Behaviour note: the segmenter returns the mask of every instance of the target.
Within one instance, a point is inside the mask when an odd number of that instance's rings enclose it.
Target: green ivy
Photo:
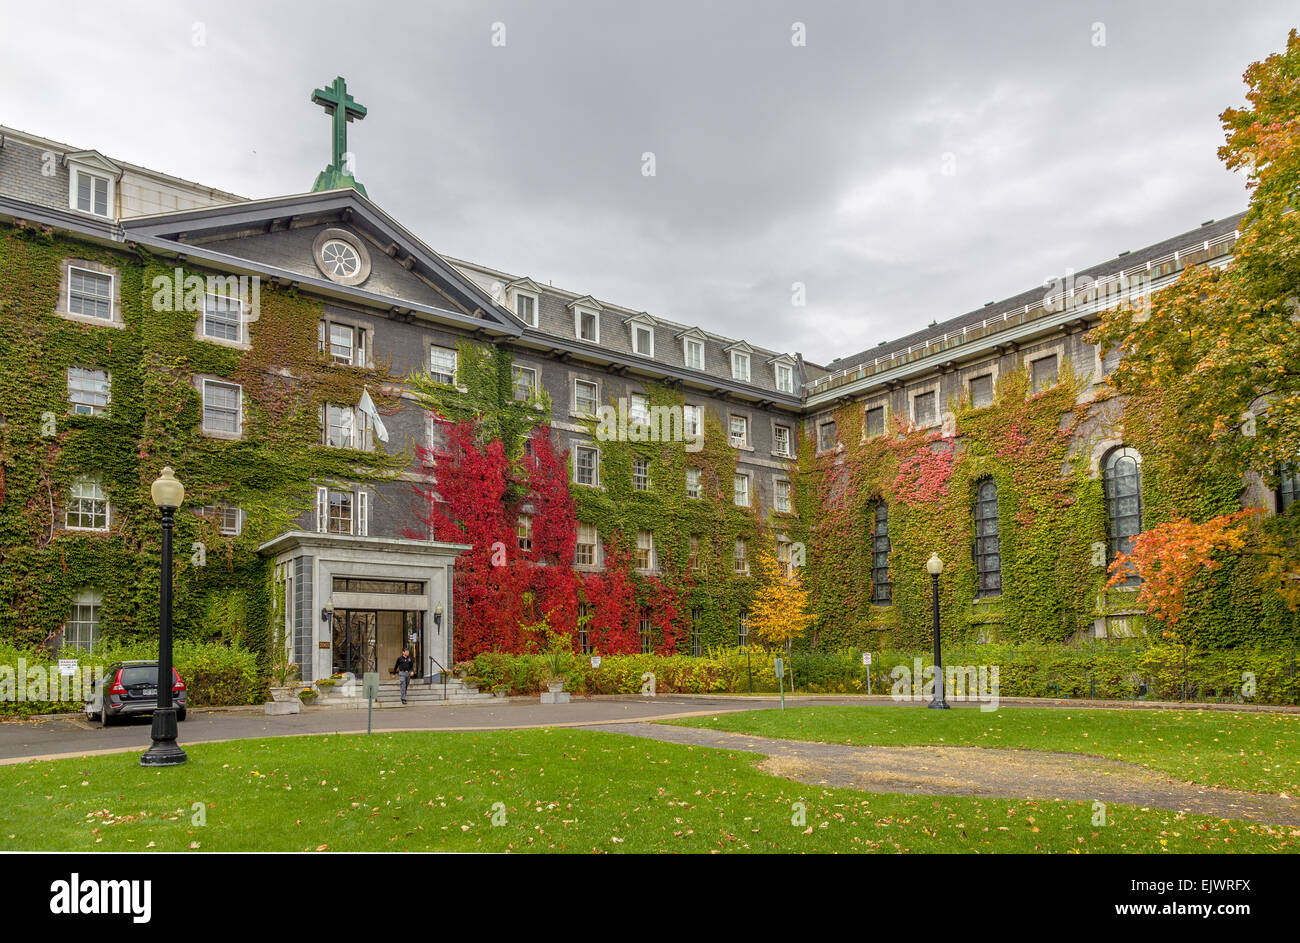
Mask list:
[[[315,325],[323,315],[321,304],[270,284],[260,285],[260,312],[251,325],[252,349],[240,350],[194,339],[196,312],[153,309],[154,279],[174,277],[175,265],[144,253],[95,247],[39,229],[16,227],[0,231],[0,570],[0,639],[24,646],[39,644],[67,619],[74,594],[89,586],[101,591],[100,630],[104,643],[127,643],[156,633],[160,555],[160,525],[148,488],[164,464],[172,466],[188,492],[175,526],[174,621],[178,638],[238,640],[254,652],[267,652],[271,614],[270,568],[257,546],[287,529],[312,503],[314,481],[373,482],[390,476],[410,459],[320,446],[319,409],[326,402],[355,404],[366,381],[380,409],[396,404],[379,393],[377,371],[331,364],[318,349]],[[124,329],[76,322],[56,316],[62,261],[71,257],[115,268]],[[242,384],[244,413],[242,440],[225,442],[201,434],[201,397],[191,378],[204,373]],[[103,534],[62,529],[63,501],[73,480],[84,473],[99,477],[112,507],[111,531]],[[65,372],[71,365],[110,372],[111,404],[106,416],[70,416]],[[222,537],[215,523],[193,512],[204,504],[237,505],[246,515],[240,536]],[[190,547],[198,540],[207,545],[206,566],[192,565]],[[45,413],[54,416],[54,433],[46,435]]]

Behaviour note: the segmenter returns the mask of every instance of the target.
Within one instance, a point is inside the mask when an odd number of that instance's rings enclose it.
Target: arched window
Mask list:
[[[1134,538],[1142,532],[1141,476],[1141,457],[1135,449],[1121,446],[1108,453],[1103,461],[1103,482],[1108,520],[1108,562],[1112,562],[1119,554],[1131,552]],[[1120,585],[1133,586],[1140,582],[1134,574]]]
[[[985,479],[977,485],[974,511],[975,525],[975,543],[974,550],[977,578],[977,596],[989,596],[1001,594],[1001,575],[1000,542],[997,485],[992,479]]]
[[[875,507],[872,535],[872,602],[879,604],[890,604],[892,597],[892,588],[889,577],[889,555],[891,547],[888,531],[888,513],[886,503],[880,500]]]

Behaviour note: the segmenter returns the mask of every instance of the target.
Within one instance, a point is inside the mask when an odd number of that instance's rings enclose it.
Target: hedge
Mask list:
[[[1270,704],[1300,704],[1300,674],[1297,649],[1240,649],[1199,652],[1164,643],[1148,647],[1099,645],[1083,647],[986,645],[944,652],[944,666],[997,666],[999,697],[1039,697],[1252,702]],[[641,693],[644,673],[654,673],[656,693],[775,693],[778,689],[772,659],[784,656],[787,666],[786,690],[807,693],[867,693],[869,671],[872,693],[889,694],[895,682],[892,669],[901,665],[913,672],[918,657],[924,669],[932,664],[931,653],[877,652],[869,669],[857,649],[834,653],[794,653],[792,657],[756,648],[710,651],[705,657],[644,655],[606,655],[595,670],[586,656],[572,656],[567,664],[565,689],[579,695]],[[485,691],[500,688],[512,695],[534,695],[543,688],[548,662],[541,655],[516,655],[486,652],[456,667],[458,672]],[[1253,675],[1254,694],[1248,690]]]
[[[174,644],[174,666],[186,683],[189,707],[260,703],[266,697],[266,682],[258,668],[255,654],[245,648],[216,643],[179,640]],[[123,645],[106,646],[90,654],[78,651],[62,653],[67,657],[76,657],[79,668],[102,669],[121,660],[148,660],[157,658],[157,643],[137,642]],[[81,701],[6,699],[0,700],[0,716],[26,716],[36,714],[81,711],[85,704]],[[57,671],[58,656],[46,650],[21,648],[0,642],[0,671],[7,669],[16,673],[21,658],[27,667],[37,666]]]

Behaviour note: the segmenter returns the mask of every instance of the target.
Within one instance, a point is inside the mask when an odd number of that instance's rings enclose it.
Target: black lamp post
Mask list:
[[[170,766],[184,764],[188,757],[177,744],[177,721],[173,704],[172,579],[172,535],[175,512],[183,502],[185,491],[183,485],[174,476],[172,468],[164,467],[159,477],[151,486],[152,500],[160,508],[162,523],[162,547],[160,585],[160,626],[157,693],[157,705],[152,718],[152,744],[140,759],[141,766]]]
[[[927,561],[926,568],[931,577],[933,606],[933,638],[935,685],[933,699],[927,706],[932,709],[950,709],[945,699],[944,688],[945,683],[941,652],[939,602],[938,592],[940,575],[943,569],[943,561],[933,552],[931,558]]]

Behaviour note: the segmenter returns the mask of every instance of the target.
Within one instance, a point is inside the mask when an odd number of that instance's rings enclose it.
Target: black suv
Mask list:
[[[103,679],[92,682],[90,697],[84,708],[87,719],[94,719],[97,715],[101,724],[107,726],[120,716],[138,714],[151,714],[157,709],[157,686],[159,667],[157,661],[127,661],[112,665],[106,671]],[[187,686],[173,667],[173,704],[178,722],[186,718]]]

